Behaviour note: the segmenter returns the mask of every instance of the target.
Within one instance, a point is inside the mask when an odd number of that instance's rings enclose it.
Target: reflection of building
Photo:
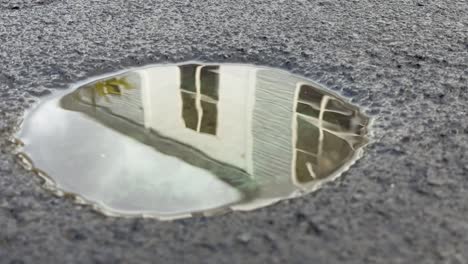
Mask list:
[[[229,164],[252,175],[251,152],[251,125],[249,121],[253,107],[255,87],[255,69],[238,66],[226,66],[189,64],[179,66],[157,67],[136,71],[139,76],[141,83],[142,104],[144,111],[144,124],[146,128],[150,128],[167,137],[199,150],[216,160]]]
[[[123,89],[121,94],[110,94],[93,101],[88,98],[96,98],[92,89],[78,91],[81,100],[100,106],[113,114],[129,120],[145,128],[150,129],[167,138],[201,152],[216,161],[232,166],[252,178],[259,184],[261,191],[261,198],[267,199],[291,193],[297,187],[324,178],[338,170],[352,159],[356,148],[365,143],[364,137],[367,120],[356,108],[305,80],[282,71],[239,65],[214,65],[186,64],[177,66],[162,66],[135,70],[120,77],[126,79],[134,89]],[[194,165],[208,169],[202,161],[196,161],[186,154],[157,149],[167,154],[174,155]],[[111,127],[113,122],[107,121]]]

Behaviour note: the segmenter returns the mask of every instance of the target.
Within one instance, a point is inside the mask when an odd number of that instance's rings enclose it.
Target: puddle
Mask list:
[[[73,197],[80,203],[90,204],[96,209],[108,215],[153,217],[164,220],[200,215],[211,215],[232,210],[250,210],[271,204],[280,200],[299,196],[317,189],[325,182],[336,178],[360,156],[367,139],[369,119],[355,106],[311,81],[281,70],[250,65],[189,63],[173,65],[154,65],[109,75],[80,84],[67,91],[49,96],[27,114],[17,137],[21,143],[18,158],[25,167],[34,171],[45,180],[44,186],[57,194]]]

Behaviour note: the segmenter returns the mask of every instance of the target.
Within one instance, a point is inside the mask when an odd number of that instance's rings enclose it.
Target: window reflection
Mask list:
[[[181,92],[182,102],[182,116],[184,120],[185,124],[186,127],[196,131],[198,126],[198,115],[196,107],[196,98],[194,94],[188,93],[183,91]]]
[[[201,133],[216,135],[218,114],[217,106],[219,98],[218,94],[219,88],[219,66],[204,66],[195,64],[179,65],[181,79],[180,86],[182,102],[182,117],[186,127]]]
[[[294,117],[296,138],[294,154],[294,160],[293,171],[296,181],[300,183],[305,183],[324,178],[328,176],[340,167],[354,151],[352,145],[345,139],[339,136],[340,133],[354,133],[357,131],[353,131],[354,111],[346,107],[344,103],[333,97],[322,92],[316,88],[310,85],[300,85],[296,102]]]

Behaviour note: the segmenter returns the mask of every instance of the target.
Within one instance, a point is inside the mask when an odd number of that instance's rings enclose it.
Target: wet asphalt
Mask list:
[[[327,0],[262,1],[258,0],[219,1],[89,0],[0,0],[0,263],[313,263],[468,263],[468,3],[463,0],[396,0],[382,1],[360,0],[349,1]],[[247,213],[237,212],[210,218],[195,218],[163,223],[152,219],[129,219],[105,217],[86,206],[75,205],[71,200],[56,197],[41,188],[39,180],[15,162],[12,145],[8,140],[14,133],[25,111],[43,96],[68,87],[73,83],[100,74],[151,63],[181,62],[187,60],[252,63],[286,69],[313,79],[364,107],[374,119],[372,142],[366,149],[364,157],[339,179],[313,194]]]

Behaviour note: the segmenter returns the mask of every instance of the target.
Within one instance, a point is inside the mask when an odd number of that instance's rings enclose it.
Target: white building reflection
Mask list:
[[[211,170],[210,165],[196,160],[204,160],[203,156],[195,157],[199,151],[213,160],[240,170],[239,177],[246,177],[258,187],[254,196],[250,195],[249,199],[233,206],[238,209],[254,208],[296,194],[338,173],[355,157],[357,148],[364,144],[368,119],[359,112],[357,108],[305,80],[282,71],[241,65],[218,65],[187,64],[139,69],[116,77],[110,80],[125,80],[132,88],[122,87],[117,82],[106,88],[116,92],[99,92],[94,84],[74,93],[82,101],[110,112],[114,118],[122,118],[139,125],[147,131],[152,131],[181,145],[188,146],[194,150],[190,155],[169,150],[161,150],[158,143],[151,145],[156,149],[207,170]],[[100,121],[103,117],[92,111],[80,109],[68,104],[66,108],[85,112]],[[106,118],[106,125],[118,131],[123,129]],[[229,173],[236,177],[232,169],[220,173]]]

